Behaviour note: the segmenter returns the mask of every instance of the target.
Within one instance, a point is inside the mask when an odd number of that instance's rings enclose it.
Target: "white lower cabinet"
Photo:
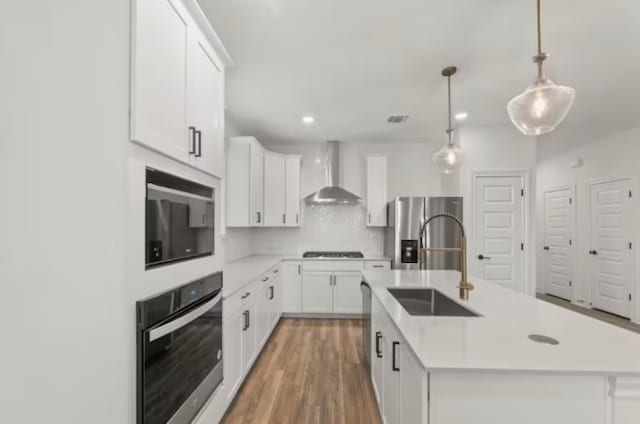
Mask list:
[[[377,397],[379,408],[385,424],[419,424],[424,422],[427,401],[424,388],[424,370],[407,345],[375,297],[372,300],[372,329],[371,376],[374,389]]]
[[[283,312],[288,313],[298,313],[302,312],[302,261],[284,261],[282,267],[282,290]]]
[[[348,272],[338,272],[334,273],[333,298],[333,312],[338,313],[344,313],[355,314],[362,313],[362,293],[360,288],[360,284],[362,280],[362,276],[361,272]]]
[[[244,372],[243,354],[242,350],[244,337],[243,332],[245,323],[244,310],[238,310],[228,316],[224,317],[223,341],[224,357],[224,384],[226,387],[227,402],[231,401],[242,383]]]
[[[306,313],[330,313],[334,310],[332,306],[333,300],[333,273],[326,271],[305,271],[303,277],[303,299],[302,310]]]
[[[227,405],[232,401],[245,378],[265,344],[278,321],[282,312],[282,285],[279,267],[272,269],[231,297],[224,299],[223,312],[224,385]]]
[[[362,314],[362,297],[360,286],[364,261],[319,261],[310,260],[302,262],[303,273],[302,278],[302,313],[311,313]]]
[[[245,373],[249,371],[257,355],[257,328],[255,323],[257,306],[255,299],[248,302],[243,311],[244,324],[242,328],[242,348],[243,368]]]

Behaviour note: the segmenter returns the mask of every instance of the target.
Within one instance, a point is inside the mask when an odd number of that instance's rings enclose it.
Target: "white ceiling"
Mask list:
[[[446,79],[440,75],[441,69],[449,64],[459,66],[458,74],[453,77],[453,111],[467,111],[470,117],[463,125],[509,125],[505,103],[533,80],[536,69],[530,58],[535,54],[535,0],[198,0],[236,64],[228,73],[227,116],[243,134],[254,135],[267,144],[316,142],[335,138],[347,142],[431,141],[443,139],[446,126]],[[559,131],[543,138],[542,142],[577,144],[640,125],[637,102],[640,96],[640,4],[637,0],[545,0],[543,4],[543,49],[551,55],[546,67],[550,77],[557,82],[573,86],[577,91],[576,104]],[[385,119],[391,114],[410,114],[406,124],[388,124]],[[312,114],[318,122],[309,128],[300,122],[304,114]]]

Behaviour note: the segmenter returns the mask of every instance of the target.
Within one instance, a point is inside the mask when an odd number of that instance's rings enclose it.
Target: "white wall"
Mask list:
[[[384,230],[380,228],[367,228],[365,224],[366,186],[366,172],[365,155],[370,154],[385,154],[388,158],[388,201],[397,196],[431,196],[440,194],[440,176],[431,159],[433,152],[440,146],[427,143],[385,143],[379,144],[341,143],[341,181],[344,188],[362,197],[364,202],[360,205],[318,206],[303,205],[302,225],[300,229],[258,229],[253,232],[254,253],[260,254],[275,253],[301,253],[307,250],[360,250],[371,256],[383,255]],[[282,153],[303,155],[301,188],[303,197],[316,191],[325,184],[325,143],[302,145],[270,145],[264,146],[269,150]]]
[[[544,192],[551,188],[575,184],[577,189],[575,198],[576,214],[576,225],[575,250],[576,254],[574,284],[574,299],[576,303],[588,304],[590,300],[588,281],[589,240],[587,228],[589,227],[587,197],[589,182],[603,179],[631,177],[636,185],[640,179],[640,167],[638,163],[640,156],[640,126],[632,130],[592,143],[580,146],[572,150],[539,161],[537,169],[537,241],[537,251],[541,252],[544,242],[543,233],[544,229],[543,210]],[[640,285],[636,277],[635,320],[640,322],[640,303],[636,300],[640,299]],[[542,283],[543,264],[540,260],[537,267],[538,281]],[[569,163],[582,158],[583,166],[576,168],[571,168]],[[640,263],[640,256],[636,253],[636,264]],[[636,218],[640,211],[636,201]],[[636,222],[636,229],[640,228],[640,223]],[[637,233],[634,237],[637,245]],[[545,289],[541,285],[540,292]]]
[[[536,152],[536,138],[524,136],[511,126],[506,127],[467,127],[459,129],[457,135],[460,146],[465,154],[465,161],[459,172],[459,189],[458,193],[464,197],[464,221],[468,228],[469,264],[470,274],[480,275],[478,264],[473,225],[474,210],[473,205],[473,173],[513,171],[525,171],[528,175],[529,186],[526,195],[528,202],[525,209],[529,218],[529,222],[525,224],[525,273],[528,277],[524,287],[525,292],[533,293],[535,286],[534,266],[535,262],[535,243],[533,227],[535,182]],[[450,189],[449,194],[456,194],[454,189]],[[453,176],[453,183],[457,182]]]
[[[66,0],[62,1],[3,2],[4,21],[0,27],[0,62],[2,66],[0,112],[3,118],[0,127],[0,283],[2,287],[0,370],[0,422],[16,424],[74,424],[78,423],[109,424],[128,422],[127,404],[128,354],[124,339],[133,325],[124,297],[125,265],[126,147],[128,136],[130,0],[92,1]]]

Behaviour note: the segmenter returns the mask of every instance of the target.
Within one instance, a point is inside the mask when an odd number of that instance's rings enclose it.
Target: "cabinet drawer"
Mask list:
[[[306,271],[361,271],[364,267],[364,261],[357,261],[345,260],[341,261],[311,260],[303,260],[303,269]]]
[[[239,310],[243,308],[245,304],[251,300],[254,296],[262,287],[262,283],[258,281],[255,281],[245,286],[232,295],[231,297],[224,299],[223,308],[223,316],[228,317],[234,314]]]
[[[390,268],[390,262],[388,261],[369,261],[365,262],[365,269],[370,270],[389,270]]]

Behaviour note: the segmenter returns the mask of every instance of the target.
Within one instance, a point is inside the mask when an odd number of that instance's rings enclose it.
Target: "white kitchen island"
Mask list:
[[[371,348],[372,381],[382,415],[386,424],[539,424],[640,424],[640,335],[473,277],[468,278],[475,286],[468,301],[459,300],[457,285],[461,274],[453,271],[365,271],[364,279],[372,289]],[[390,287],[432,287],[481,316],[475,317],[411,316],[388,291]],[[557,345],[538,343],[527,338],[532,334],[548,336],[560,341]]]

